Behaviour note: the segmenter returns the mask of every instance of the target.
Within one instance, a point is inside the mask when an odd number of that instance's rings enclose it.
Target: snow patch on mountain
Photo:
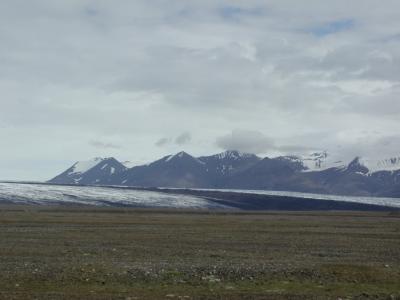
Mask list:
[[[167,162],[171,160],[171,159],[175,157],[175,155],[170,155],[165,157],[165,162]]]
[[[187,153],[183,151],[180,152],[174,155],[170,155],[166,157],[165,158],[165,162],[169,162],[174,160],[177,159],[181,159],[185,157],[189,158],[195,161],[200,164],[204,165],[205,163],[197,158],[194,157]]]
[[[214,155],[214,157],[218,157],[217,158],[222,160],[225,159],[230,159],[237,160],[243,158],[248,158],[254,156],[254,154],[244,153],[239,151],[233,150],[227,150],[227,151]]]
[[[396,157],[394,157],[381,159],[365,158],[361,158],[359,159],[359,163],[364,166],[369,170],[368,174],[370,174],[381,171],[387,171],[391,172],[395,171],[400,170],[400,156]]]
[[[94,167],[104,160],[104,158],[103,158],[98,157],[91,160],[85,161],[79,161],[75,163],[72,167],[70,173],[69,171],[69,175],[76,174],[81,174],[86,172]]]
[[[125,162],[120,162],[128,169],[132,168],[136,166],[138,165],[131,161],[123,161]]]
[[[303,172],[310,172],[321,171],[326,170],[331,168],[342,169],[346,168],[346,163],[341,159],[334,157],[330,155],[325,151],[320,152],[312,152],[312,153],[300,156],[286,156],[285,158],[295,162],[301,163],[304,167]]]

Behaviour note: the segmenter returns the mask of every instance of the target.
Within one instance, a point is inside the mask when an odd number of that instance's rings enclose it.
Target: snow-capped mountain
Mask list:
[[[241,152],[236,150],[228,150],[221,153],[209,156],[202,157],[205,158],[214,158],[220,160],[233,160],[233,161],[246,159],[257,158],[257,156],[253,154]],[[201,156],[200,159],[202,158]]]
[[[400,170],[400,156],[396,157],[386,158],[381,159],[361,158],[360,159],[360,164],[361,164],[366,167],[369,171],[368,173],[371,174],[376,172],[385,171],[393,172],[394,171]]]
[[[126,170],[126,167],[119,162],[114,158],[97,158],[86,161],[79,161],[62,173],[49,181],[50,183],[71,184],[98,184],[102,183],[110,177],[114,176]]]
[[[164,157],[163,162],[165,162],[171,164],[177,163],[188,162],[197,164],[204,165],[204,162],[203,162],[197,158],[194,157],[183,151],[180,152],[174,155],[171,155]]]
[[[393,196],[400,197],[400,157],[375,160],[357,157],[350,161],[341,160],[325,152],[317,152],[302,156],[284,156],[262,159],[255,155],[232,150],[209,156],[195,157],[185,152],[169,155],[146,165],[128,168],[113,158],[102,159],[98,158],[85,162],[79,162],[48,182],[54,183],[69,184],[91,184],[151,187],[204,188],[255,189],[322,193],[347,195],[376,196]]]
[[[120,174],[120,176],[116,176],[110,179],[108,183],[116,185],[145,186],[174,187],[190,187],[207,186],[205,163],[198,159],[182,151],[174,155],[169,155],[162,158],[149,164],[131,168]]]
[[[206,167],[206,171],[211,175],[217,177],[224,176],[228,176],[236,173],[242,171],[258,162],[261,158],[253,154],[245,153],[233,150],[229,150],[215,155],[199,157],[199,160],[205,163]]]
[[[213,187],[220,186],[225,177],[240,171],[254,164],[261,159],[252,154],[241,153],[237,151],[228,151],[218,154],[210,156],[205,156],[197,158],[183,151],[173,155],[169,155],[151,163],[146,165],[134,167],[112,178],[108,183],[115,185],[148,186],[175,187]]]
[[[323,151],[321,152],[313,152],[307,155],[297,156],[285,156],[286,159],[294,161],[301,163],[304,167],[302,171],[305,172],[321,171],[333,168],[341,169],[346,167],[346,162],[341,159],[333,157],[334,156],[329,155],[327,151]]]

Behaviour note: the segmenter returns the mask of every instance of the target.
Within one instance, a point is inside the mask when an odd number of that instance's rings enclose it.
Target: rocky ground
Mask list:
[[[0,299],[400,299],[400,214],[387,212],[309,212],[227,213],[128,209],[114,208],[15,206],[3,205],[0,209]]]

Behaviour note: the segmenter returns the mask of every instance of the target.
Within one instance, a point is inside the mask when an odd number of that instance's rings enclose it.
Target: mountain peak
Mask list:
[[[180,152],[179,152],[173,155],[166,156],[165,159],[166,162],[170,161],[177,158],[189,157],[193,157],[187,153],[183,151],[182,151]]]
[[[359,195],[398,196],[399,192],[398,185],[400,173],[400,156],[396,155],[386,159],[378,158],[373,159],[357,157],[350,162],[343,162],[338,156],[330,155],[327,151],[311,152],[302,156],[296,155],[290,155],[263,159],[253,154],[244,153],[234,150],[228,150],[221,153],[197,158],[183,151],[165,157],[146,165],[128,168],[112,157],[106,158],[97,157],[91,160],[78,162],[48,182],[62,184],[79,184],[141,186],[212,188],[270,189],[310,192],[322,192]]]
[[[308,154],[302,155],[294,155],[284,156],[285,159],[294,161],[298,162],[302,164],[304,168],[304,172],[321,171],[326,170],[332,168],[341,169],[346,167],[346,164],[340,159],[336,158],[332,156],[326,151],[322,151],[318,152],[312,152]]]
[[[125,171],[127,168],[113,157],[101,158],[102,157],[97,157],[90,160],[84,161],[79,161],[74,164],[68,169],[59,175],[48,181],[52,183],[85,184],[96,184],[101,181],[115,174]]]
[[[365,166],[363,165],[361,161],[361,157],[356,157],[350,162],[347,168],[347,170],[353,172],[361,174],[365,174],[369,173],[369,169]]]
[[[96,157],[90,160],[76,162],[71,168],[69,172],[69,174],[80,174],[84,173],[94,167],[105,159],[100,157]]]
[[[192,156],[190,155],[184,151],[181,151],[177,153],[176,156],[179,157],[188,156]]]
[[[173,162],[179,160],[192,160],[198,163],[203,164],[204,164],[202,161],[195,157],[194,157],[186,152],[184,150],[173,155],[170,155],[163,158],[162,161],[167,162]]]
[[[251,157],[255,157],[255,155],[253,154],[241,152],[237,150],[227,150],[223,152],[215,155],[217,158],[222,159],[234,159],[234,160],[238,159]]]
[[[366,167],[369,171],[369,173],[373,173],[383,171],[395,171],[400,169],[400,156],[392,156],[394,157],[384,158],[380,158],[376,159],[361,157],[359,158],[359,162],[362,166]]]

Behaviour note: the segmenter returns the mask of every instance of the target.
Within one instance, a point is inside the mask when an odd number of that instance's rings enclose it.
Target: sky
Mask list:
[[[299,155],[322,150],[344,158],[358,156],[377,157],[400,156],[400,0],[340,0],[332,1],[310,0],[242,1],[112,0],[0,0],[0,180],[46,180],[61,172],[76,161],[99,157],[112,157],[139,165],[182,150],[196,156],[207,155],[233,149],[265,156],[294,154]]]

